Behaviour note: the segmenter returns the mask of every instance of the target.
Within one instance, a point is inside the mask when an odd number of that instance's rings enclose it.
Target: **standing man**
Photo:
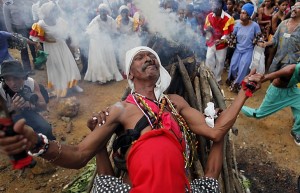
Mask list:
[[[110,108],[110,114],[106,118],[106,123],[100,127],[97,122],[95,129],[76,146],[64,145],[57,142],[39,139],[44,137],[35,133],[29,128],[24,128],[21,121],[16,124],[14,130],[24,136],[23,140],[19,140],[20,136],[6,137],[0,130],[0,152],[10,155],[16,154],[25,149],[30,150],[33,155],[40,156],[60,166],[71,168],[81,168],[100,151],[106,147],[106,143],[113,133],[117,131],[117,125],[123,125],[122,129],[118,130],[122,134],[116,144],[117,148],[122,150],[115,152],[123,155],[126,162],[131,186],[122,184],[120,179],[109,176],[99,176],[99,183],[95,188],[95,192],[123,192],[138,193],[154,193],[161,192],[184,193],[188,191],[199,192],[219,192],[217,180],[221,172],[223,156],[224,137],[234,123],[241,108],[247,98],[246,90],[241,90],[233,103],[220,114],[213,129],[206,124],[204,115],[192,108],[181,96],[174,94],[168,96],[163,94],[171,82],[171,77],[161,64],[157,53],[149,47],[134,47],[126,53],[126,73],[129,85],[132,90],[125,101],[118,102]],[[185,167],[191,163],[192,152],[196,150],[191,140],[190,130],[212,140],[213,144],[209,154],[203,178],[197,179],[190,184],[187,178]],[[261,75],[252,73],[245,80],[256,81],[258,86],[250,92],[254,91],[260,87]],[[102,162],[102,168],[110,162]]]
[[[226,57],[227,49],[227,45],[226,40],[229,34],[233,32],[234,24],[234,20],[229,14],[222,10],[223,5],[222,4],[222,0],[209,0],[212,8],[212,12],[207,15],[204,27],[206,34],[206,43],[207,47],[206,60],[206,65],[214,74],[219,84],[222,84],[221,77],[223,70]]]
[[[8,32],[21,34],[24,38],[29,38],[29,33],[31,29],[33,22],[31,10],[32,5],[30,1],[18,0],[5,0],[3,6],[4,21],[5,21],[6,28]],[[21,57],[24,68],[25,71],[29,74],[33,74],[34,72],[32,71],[31,64],[27,47],[21,50]],[[30,50],[33,58],[36,58],[36,53],[35,48],[33,45],[29,45]]]
[[[292,7],[291,14],[290,18],[285,20],[280,23],[273,37],[272,41],[263,43],[265,47],[270,46],[277,46],[277,51],[274,57],[271,65],[268,72],[272,72],[276,71],[289,64],[294,64],[300,62],[300,2],[298,2],[293,6]]]

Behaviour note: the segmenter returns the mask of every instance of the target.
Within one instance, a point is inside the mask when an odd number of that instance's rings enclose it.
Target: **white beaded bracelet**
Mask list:
[[[49,146],[49,142],[48,138],[44,135],[40,133],[38,135],[39,140],[38,138],[38,142],[35,147],[36,148],[32,148],[34,149],[28,151],[28,153],[30,156],[34,156],[37,157],[43,155],[48,150]],[[31,152],[33,151],[38,151],[36,152]]]

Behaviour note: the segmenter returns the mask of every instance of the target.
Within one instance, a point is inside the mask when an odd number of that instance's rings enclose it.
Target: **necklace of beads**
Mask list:
[[[160,118],[162,113],[165,106],[165,102],[163,100],[160,104],[156,101],[149,99],[146,97],[142,95],[137,93],[133,93],[133,98],[138,107],[143,113],[146,117],[152,129],[157,129],[162,127],[161,118]],[[150,108],[145,100],[146,99],[150,100],[159,105],[160,109],[158,115],[155,114],[151,108]]]
[[[172,103],[169,98],[165,95],[164,98],[167,100],[168,106],[171,110],[171,112],[174,118],[175,118],[179,125],[183,136],[185,141],[186,147],[184,152],[183,153],[185,161],[185,167],[191,167],[193,163],[194,158],[196,154],[196,151],[195,146],[196,148],[195,141],[195,135],[189,128],[189,127],[184,119],[177,111]]]
[[[166,106],[170,108],[171,112],[171,113],[179,125],[180,129],[181,132],[186,145],[185,150],[183,153],[184,158],[185,162],[185,168],[187,167],[191,167],[193,160],[194,159],[196,150],[195,149],[195,134],[192,133],[183,117],[179,114],[170,100],[166,95],[163,96],[160,103],[156,101],[151,100],[146,97],[137,93],[133,93],[133,98],[139,109],[143,112],[152,128],[153,129],[163,128],[162,127],[162,123],[161,116]],[[153,111],[148,105],[145,99],[147,99],[152,101],[159,105],[159,111],[157,116]],[[174,133],[176,137],[179,141],[181,144],[181,139]]]

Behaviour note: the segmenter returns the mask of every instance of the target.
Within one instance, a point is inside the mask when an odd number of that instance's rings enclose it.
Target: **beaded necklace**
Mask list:
[[[185,168],[187,167],[191,167],[193,160],[195,156],[195,134],[192,133],[183,117],[179,114],[170,100],[166,95],[163,96],[160,103],[159,103],[148,98],[142,95],[137,93],[133,93],[132,95],[134,100],[138,107],[143,113],[146,117],[148,121],[152,128],[153,129],[157,129],[162,128],[162,123],[161,116],[166,106],[167,107],[168,107],[175,120],[176,120],[179,125],[181,133],[182,133],[183,139],[185,142],[185,150],[183,153],[184,158],[185,162]],[[148,105],[145,99],[151,100],[152,101],[159,105],[159,111],[157,116],[153,111]],[[181,139],[173,132],[180,143],[181,145]]]

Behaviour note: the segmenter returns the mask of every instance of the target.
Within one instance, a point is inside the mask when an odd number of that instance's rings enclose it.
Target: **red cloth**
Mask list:
[[[234,19],[227,13],[223,11],[221,17],[216,17],[213,12],[212,12],[207,15],[204,27],[204,30],[206,30],[210,27],[214,28],[213,29],[213,33],[211,39],[206,42],[206,43],[208,47],[212,47],[215,43],[213,43],[217,40],[220,40],[223,35],[228,35],[233,32],[234,26]],[[219,43],[221,44],[216,45],[216,50],[219,50],[224,48],[227,47],[227,44],[223,43]]]
[[[190,186],[189,185],[187,178],[185,174],[184,163],[182,148],[171,132],[165,129],[160,129],[156,130],[153,130],[144,134],[132,145],[127,160],[127,166],[130,179],[132,183],[132,188],[130,193],[156,193],[160,192],[167,193],[185,193],[185,188]]]
[[[11,160],[12,166],[13,164],[13,169],[24,169],[22,168],[26,167],[31,164],[33,158],[32,157],[28,155],[27,157],[17,160]]]
[[[163,128],[150,131],[141,136],[132,146],[128,155],[127,162],[128,173],[132,183],[131,193],[156,193],[161,192],[168,193],[184,193],[187,186],[189,188],[188,180],[185,173],[183,151],[186,146],[182,146],[172,132],[176,133],[180,132],[177,122],[171,118],[171,114],[168,112],[163,112],[162,118]],[[149,106],[156,112],[159,110],[156,104],[149,100],[145,99]],[[135,104],[131,94],[125,101]]]
[[[23,158],[16,160],[12,157],[11,156],[11,160],[10,160],[13,166],[13,169],[21,169],[28,166],[31,162],[33,158],[31,156],[27,155],[26,157],[26,154]],[[8,129],[12,129],[13,123],[12,119],[8,118],[1,118],[0,121],[0,126],[1,124],[3,126],[2,130],[5,131]],[[13,133],[11,132],[10,132],[8,133]]]

